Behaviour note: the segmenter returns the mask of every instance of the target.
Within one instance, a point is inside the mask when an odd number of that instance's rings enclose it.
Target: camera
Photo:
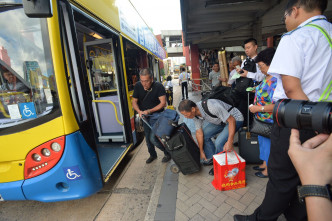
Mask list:
[[[301,129],[306,130],[312,130],[316,131],[320,133],[324,133],[328,134],[332,133],[332,102],[315,102],[300,100],[283,99],[276,102],[273,112],[273,116],[274,122],[278,124],[280,127]]]

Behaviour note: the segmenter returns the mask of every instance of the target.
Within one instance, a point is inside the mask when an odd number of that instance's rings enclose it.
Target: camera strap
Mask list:
[[[308,24],[304,26],[308,26],[316,28],[324,35],[328,42],[332,50],[332,40],[328,33],[327,33],[325,29],[318,25],[314,24]],[[327,100],[332,91],[332,79],[331,81],[320,97],[318,101],[325,101],[332,102]]]

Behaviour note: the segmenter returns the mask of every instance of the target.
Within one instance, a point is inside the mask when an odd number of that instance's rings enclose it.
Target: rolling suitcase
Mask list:
[[[184,122],[176,129],[176,131],[169,140],[165,142],[166,150],[170,153],[171,157],[177,166],[180,171],[185,175],[194,173],[200,171],[200,152],[198,147],[196,143],[192,137],[189,129]]]
[[[244,158],[247,163],[258,164],[262,162],[259,158],[259,148],[258,137],[257,135],[250,132],[249,128],[249,110],[248,108],[247,127],[240,128],[238,132],[239,153],[240,156]],[[248,94],[248,106],[249,104],[249,92]]]

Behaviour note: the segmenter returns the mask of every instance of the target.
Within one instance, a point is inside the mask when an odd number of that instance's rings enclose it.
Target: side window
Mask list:
[[[139,71],[143,68],[149,67],[148,66],[148,56],[146,52],[134,44],[127,40],[124,40],[125,44],[125,55],[126,71],[127,75],[128,89],[129,91],[133,90],[135,85],[139,80]]]

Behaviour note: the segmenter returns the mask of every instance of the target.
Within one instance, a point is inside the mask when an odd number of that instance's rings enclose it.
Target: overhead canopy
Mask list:
[[[244,40],[251,37],[255,37],[260,45],[270,36],[280,35],[287,31],[282,21],[284,10],[287,0],[200,0],[180,0],[181,4],[182,24],[183,34],[185,46],[192,44],[196,44],[200,48],[216,48],[230,46],[236,46],[243,45]],[[329,0],[329,4],[325,14],[331,20],[332,15],[332,1]]]

